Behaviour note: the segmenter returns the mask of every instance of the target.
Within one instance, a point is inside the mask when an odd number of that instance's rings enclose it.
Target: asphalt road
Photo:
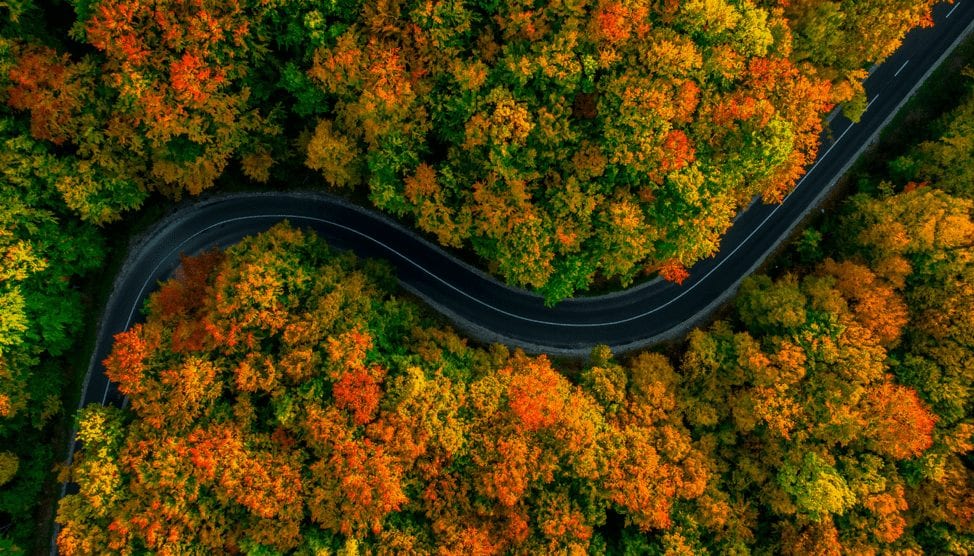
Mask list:
[[[935,10],[935,27],[913,31],[895,54],[872,72],[865,85],[871,103],[860,123],[854,125],[841,115],[834,118],[824,134],[818,159],[781,205],[755,204],[741,214],[724,238],[718,255],[694,266],[683,286],[657,280],[614,294],[568,300],[550,309],[538,295],[505,286],[384,217],[323,194],[266,193],[222,197],[191,205],[163,221],[131,251],[103,315],[80,404],[124,404],[123,399],[104,375],[101,362],[109,353],[114,335],[141,319],[140,309],[146,296],[178,266],[180,253],[192,254],[217,246],[226,246],[284,220],[313,229],[333,245],[350,248],[362,256],[384,258],[394,265],[403,287],[425,299],[460,328],[482,339],[563,355],[586,355],[595,344],[607,344],[619,353],[682,334],[736,292],[737,287],[817,204],[923,81],[974,25],[974,0],[962,0],[951,5],[941,4]]]
[[[270,193],[229,196],[195,204],[168,218],[132,251],[104,314],[82,404],[119,402],[117,393],[104,375],[100,362],[109,354],[113,336],[139,320],[143,299],[178,266],[180,253],[191,254],[216,246],[226,246],[284,220],[313,229],[333,245],[351,248],[362,256],[383,258],[395,265],[400,283],[449,317],[457,326],[479,337],[539,351],[569,355],[586,355],[595,344],[606,344],[621,352],[680,334],[731,295],[741,280],[756,268],[818,202],[924,79],[970,28],[974,17],[974,0],[963,0],[952,5],[940,4],[935,11],[935,27],[913,31],[895,54],[872,72],[865,85],[871,104],[858,125],[839,115],[824,134],[818,159],[781,205],[754,204],[741,215],[723,239],[719,255],[696,264],[683,285],[657,280],[614,294],[568,300],[548,309],[539,296],[504,285],[380,215],[323,194]]]
[[[657,280],[611,295],[571,299],[547,309],[539,296],[504,285],[380,215],[323,194],[268,193],[227,196],[191,205],[161,223],[140,246],[135,247],[106,308],[84,402],[106,403],[114,394],[98,363],[109,353],[112,336],[137,322],[144,297],[177,267],[180,253],[191,254],[216,246],[225,246],[285,219],[296,225],[312,228],[333,245],[350,248],[363,256],[387,259],[396,267],[399,281],[473,336],[539,351],[569,355],[585,355],[596,344],[608,344],[618,353],[681,334],[735,292],[738,283],[755,269],[817,203],[939,62],[969,30],[974,20],[974,0],[963,0],[952,5],[942,4],[935,9],[935,27],[913,31],[895,54],[873,71],[865,83],[870,105],[860,123],[854,125],[839,114],[825,133],[818,159],[781,205],[755,204],[741,214],[723,240],[719,254],[694,266],[683,286]]]

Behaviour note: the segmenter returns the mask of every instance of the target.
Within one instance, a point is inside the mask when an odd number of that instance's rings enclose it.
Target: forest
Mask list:
[[[288,182],[304,168],[324,187],[350,194],[414,225],[443,245],[469,250],[495,274],[511,284],[536,289],[552,302],[585,290],[596,280],[624,285],[649,272],[679,281],[690,264],[715,252],[735,213],[757,195],[774,202],[788,192],[815,154],[825,113],[839,102],[854,119],[867,105],[861,84],[867,66],[892,52],[908,29],[928,23],[933,0],[812,1],[808,0],[574,1],[338,0],[334,2],[69,0],[76,17],[60,35],[12,36],[7,48],[6,105],[30,119],[30,136],[65,151],[74,170],[56,183],[67,206],[86,221],[104,224],[141,205],[150,191],[174,196],[198,194],[228,177],[260,183]],[[10,17],[42,26],[49,17],[27,1],[10,9]]]
[[[790,554],[963,553],[974,549],[971,388],[974,353],[974,201],[914,182],[888,197],[855,196],[844,205],[832,233],[845,239],[826,255],[805,241],[803,269],[774,277],[750,277],[741,289],[732,318],[692,332],[677,361],[649,350],[618,361],[607,348],[596,348],[580,372],[565,374],[547,356],[474,345],[436,322],[416,301],[399,296],[387,266],[330,249],[312,234],[283,224],[223,251],[185,259],[179,273],[148,300],[146,322],[118,335],[106,371],[131,402],[126,410],[92,405],[81,412],[79,436],[85,447],[70,475],[81,490],[60,502],[58,546],[63,554],[136,553],[449,553]]]
[[[772,202],[786,193],[814,155],[824,114],[838,104],[853,118],[864,109],[864,68],[893,52],[907,29],[927,24],[933,0],[455,1],[403,1],[17,0],[0,7],[0,552],[32,551],[43,544],[55,475],[73,419],[85,448],[76,467],[59,471],[82,487],[58,507],[61,553],[143,552],[424,551],[763,552],[974,552],[971,443],[972,331],[971,223],[974,101],[969,94],[929,139],[893,161],[823,226],[806,230],[792,248],[793,269],[748,281],[729,317],[691,335],[677,353],[646,353],[620,359],[598,349],[584,368],[464,340],[396,288],[387,268],[329,248],[306,232],[284,226],[224,252],[186,260],[181,274],[151,299],[147,323],[120,336],[108,368],[132,401],[126,410],[90,408],[75,419],[86,327],[94,326],[102,269],[125,241],[114,235],[148,205],[241,186],[322,188],[367,203],[472,256],[502,280],[535,289],[553,302],[605,281],[621,286],[651,272],[679,282],[689,264],[712,253],[737,210],[757,194]]]
[[[692,332],[676,354],[647,351],[619,359],[599,347],[581,369],[563,369],[548,357],[470,344],[398,292],[386,266],[331,250],[309,233],[284,225],[221,252],[185,260],[181,272],[149,300],[147,322],[119,336],[107,369],[132,401],[131,410],[91,407],[80,415],[85,451],[72,476],[81,490],[61,503],[59,547],[67,555],[109,550],[274,553],[540,553],[694,554],[757,553],[793,554],[964,553],[974,552],[974,419],[971,412],[974,371],[974,200],[962,174],[974,163],[971,92],[958,107],[933,124],[934,137],[909,149],[818,226],[805,229],[782,258],[791,264],[773,276],[758,275],[745,281],[729,317]]]

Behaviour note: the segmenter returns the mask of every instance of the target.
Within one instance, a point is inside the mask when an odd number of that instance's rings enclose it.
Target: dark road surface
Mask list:
[[[481,338],[553,353],[584,356],[595,344],[607,344],[619,352],[680,334],[731,295],[744,277],[753,271],[823,197],[845,170],[874,139],[893,114],[968,31],[974,18],[974,0],[963,0],[952,5],[939,4],[935,11],[935,27],[912,31],[898,51],[872,73],[865,84],[870,104],[860,123],[853,125],[839,114],[824,135],[817,161],[781,205],[755,204],[739,217],[723,239],[719,254],[694,266],[683,286],[658,280],[607,296],[572,299],[546,309],[540,297],[502,285],[381,216],[323,195],[276,193],[231,196],[198,203],[170,217],[131,253],[105,311],[81,403],[121,403],[120,397],[104,375],[100,361],[108,355],[114,335],[139,320],[143,298],[177,267],[180,253],[192,254],[211,247],[228,245],[285,219],[295,225],[313,228],[332,245],[350,248],[360,255],[385,259],[394,265],[401,283],[447,316],[461,328]]]

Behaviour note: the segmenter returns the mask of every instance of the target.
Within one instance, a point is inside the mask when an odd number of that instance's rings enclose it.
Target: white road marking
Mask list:
[[[960,6],[961,2],[959,0],[948,13],[945,19],[950,18],[956,9]]]
[[[910,60],[905,61],[902,66],[894,73],[894,77],[898,77],[898,76],[907,65],[909,64]]]
[[[866,109],[867,112],[868,110],[874,102],[878,99],[879,95],[877,94],[873,99],[868,102]]]
[[[209,226],[185,239],[170,251],[153,269],[139,291],[136,304],[132,307],[124,329],[128,330],[144,293],[152,281],[155,274],[166,260],[181,250],[183,246],[195,238],[221,225],[245,220],[272,219],[308,220],[337,227],[365,238],[393,253],[449,288],[477,303],[506,316],[534,324],[574,328],[602,327],[623,324],[651,315],[666,308],[684,297],[715,272],[750,240],[776,213],[805,180],[855,125],[851,123],[847,128],[795,185],[794,189],[765,218],[760,224],[706,274],[685,289],[680,294],[663,304],[650,310],[628,318],[614,321],[597,323],[563,323],[541,320],[514,314],[494,306],[465,292],[383,242],[363,232],[330,220],[309,216],[289,214],[271,214],[237,217],[223,220]],[[111,383],[109,382],[103,395],[102,406],[106,402]]]

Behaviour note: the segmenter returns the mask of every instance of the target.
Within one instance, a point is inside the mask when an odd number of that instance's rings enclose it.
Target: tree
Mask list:
[[[737,300],[738,311],[747,328],[751,330],[774,333],[797,329],[807,323],[806,299],[799,289],[797,280],[793,277],[788,277],[773,284],[769,277],[760,276],[750,277],[743,282]]]
[[[822,2],[811,0],[787,1],[774,0],[762,3],[780,5],[791,22],[795,37],[793,58],[811,62],[819,73],[836,84],[836,101],[865,104],[864,91],[859,83],[864,79],[860,71],[871,62],[880,62],[894,52],[909,29],[932,25],[931,11],[936,2],[929,0],[895,0],[891,2],[868,1],[862,2],[831,0]],[[861,113],[858,109],[850,112],[848,104],[845,111],[856,121]]]
[[[281,225],[220,252],[184,259],[180,271],[148,299],[146,321],[118,335],[105,370],[131,402],[125,410],[86,408],[81,415],[83,450],[71,472],[81,491],[61,500],[58,519],[64,527],[58,541],[65,554],[134,549],[204,551],[309,550],[313,547],[386,549],[392,546],[422,550],[586,550],[597,540],[596,531],[611,509],[644,531],[669,529],[674,505],[702,494],[709,476],[681,420],[666,410],[675,406],[671,382],[639,381],[639,393],[629,394],[623,368],[606,353],[599,367],[588,370],[589,388],[571,384],[545,356],[532,357],[497,346],[488,351],[471,347],[410,303],[398,299],[379,282],[391,282],[345,253],[334,252],[311,234]],[[652,410],[635,400],[652,400]]]
[[[164,6],[106,0],[95,5],[76,3],[80,23],[75,32],[105,55],[104,78],[118,93],[117,104],[128,124],[144,138],[152,176],[171,189],[198,193],[212,184],[235,154],[247,150],[249,141],[278,134],[267,113],[249,103],[251,92],[243,82],[250,65],[260,62],[263,46],[256,32],[264,15],[259,7],[235,2],[201,3],[176,0]]]
[[[332,37],[315,50],[309,75],[335,112],[321,120],[307,147],[307,163],[335,187],[363,183],[374,205],[398,216],[407,216],[446,245],[471,247],[490,268],[511,284],[536,288],[551,303],[584,289],[601,277],[626,285],[640,272],[656,272],[676,282],[686,278],[683,269],[714,253],[737,212],[756,194],[777,202],[789,191],[817,150],[822,114],[836,102],[850,99],[841,86],[863,78],[855,66],[838,77],[817,65],[802,63],[792,43],[792,30],[807,22],[791,21],[777,4],[722,1],[652,6],[599,1],[570,6],[464,5],[452,2],[370,9],[331,28]],[[866,56],[880,56],[929,6],[894,12],[895,31],[867,48]]]
[[[785,491],[792,496],[798,509],[815,521],[821,520],[825,515],[841,515],[856,503],[856,498],[844,479],[830,464],[812,452],[808,452],[797,466],[788,464],[779,472],[777,480]]]
[[[26,148],[38,153],[38,159],[46,162],[37,165],[55,176],[54,185],[70,209],[77,212],[83,219],[99,224],[117,219],[120,212],[139,206],[145,197],[143,176],[144,163],[129,151],[140,151],[139,145],[127,144],[120,138],[132,130],[126,123],[111,117],[109,105],[92,93],[97,90],[97,65],[90,57],[75,63],[69,56],[41,46],[25,46],[14,50],[18,57],[9,74],[10,86],[7,90],[7,103],[13,108],[30,111],[31,117],[31,134],[36,139],[46,140],[58,145],[67,142],[78,142],[78,156],[40,156],[43,145],[21,139],[19,148],[22,153]],[[9,129],[15,124],[8,122],[4,126]]]

